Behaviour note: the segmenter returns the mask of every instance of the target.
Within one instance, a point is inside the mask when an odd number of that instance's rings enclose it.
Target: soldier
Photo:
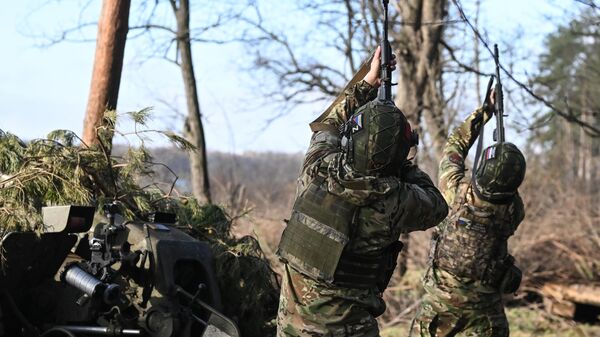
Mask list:
[[[322,336],[367,337],[380,336],[375,318],[384,312],[386,306],[381,296],[393,272],[401,245],[398,239],[401,233],[427,229],[438,224],[447,214],[447,204],[429,177],[406,159],[411,142],[411,129],[402,112],[384,115],[392,119],[384,120],[383,115],[359,109],[374,104],[379,84],[379,49],[363,81],[350,86],[344,93],[345,99],[320,121],[314,132],[299,176],[296,200],[277,252],[284,263],[284,271],[277,322],[277,336]],[[341,138],[339,129],[342,125],[345,129]]]
[[[483,126],[493,115],[494,97],[494,93],[490,97],[491,105],[485,105],[474,112],[451,134],[445,146],[440,166],[439,186],[450,208],[450,214],[434,232],[430,256],[430,264],[423,281],[426,293],[411,327],[410,336],[447,337],[462,332],[470,336],[498,337],[510,335],[502,301],[502,294],[515,292],[521,282],[521,272],[514,264],[514,259],[507,251],[507,241],[524,217],[524,206],[517,190],[524,178],[526,165],[523,155],[512,143],[497,143],[485,149],[472,179],[465,178],[465,158]]]

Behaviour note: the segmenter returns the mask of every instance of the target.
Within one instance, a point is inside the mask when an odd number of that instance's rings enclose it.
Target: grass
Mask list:
[[[600,325],[578,324],[574,322],[550,316],[541,309],[521,307],[515,308],[508,308],[506,312],[510,323],[510,337],[600,337]],[[387,328],[381,331],[381,337],[404,337],[408,335],[410,323],[404,323],[394,327]]]

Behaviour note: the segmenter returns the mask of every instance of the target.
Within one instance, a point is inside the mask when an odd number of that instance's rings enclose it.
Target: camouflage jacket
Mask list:
[[[438,224],[447,214],[447,206],[442,195],[427,175],[408,161],[398,176],[386,177],[362,176],[353,171],[345,161],[344,154],[341,149],[339,133],[332,131],[318,131],[313,134],[298,180],[298,194],[305,190],[317,175],[325,176],[327,191],[359,207],[353,225],[353,232],[346,249],[355,254],[363,254],[367,255],[380,253],[388,246],[398,240],[400,234],[417,230],[425,230]],[[328,285],[312,279],[287,266],[282,293],[278,326],[296,337],[305,333],[322,333],[326,330],[333,331],[333,326],[343,326],[347,324],[368,321],[381,314],[385,309],[381,294],[375,289],[359,289]],[[345,100],[338,104],[322,122],[332,125],[332,130],[340,127],[358,108],[376,97],[376,89],[363,81],[358,83],[345,92]]]
[[[470,148],[474,143],[483,125],[490,119],[491,115],[480,108],[468,116],[466,120],[451,133],[444,149],[439,171],[439,186],[445,199],[450,207],[450,213],[444,222],[436,229],[437,234],[442,232],[449,221],[462,204],[467,204],[492,213],[501,209],[509,213],[502,216],[509,222],[508,226],[512,234],[524,217],[524,210],[523,203],[518,193],[508,206],[493,204],[477,198],[471,187],[471,177],[466,177],[465,159]],[[455,304],[468,303],[485,305],[485,299],[486,294],[497,296],[498,290],[484,285],[477,280],[456,277],[446,271],[434,267],[429,270],[425,278],[425,287],[428,292],[438,294],[440,298],[444,298]]]

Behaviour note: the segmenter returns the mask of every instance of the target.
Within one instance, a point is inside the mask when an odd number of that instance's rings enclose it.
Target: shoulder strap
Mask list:
[[[344,92],[348,89],[353,85],[357,83],[365,77],[368,72],[370,68],[370,64],[374,56],[374,50],[369,57],[365,60],[349,82],[346,85],[343,90],[328,107],[325,111],[312,122],[309,125],[312,131],[314,132],[326,130],[331,130],[332,126],[322,123],[323,120],[328,116],[332,109],[344,99]],[[337,130],[334,126],[333,129]]]
[[[474,185],[475,183],[476,175],[475,175],[479,160],[481,155],[483,144],[484,130],[485,124],[483,124],[483,119],[480,131],[478,138],[476,152],[472,170],[471,175],[471,180]]]

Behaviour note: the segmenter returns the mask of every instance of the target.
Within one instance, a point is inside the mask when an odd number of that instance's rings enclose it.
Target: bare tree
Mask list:
[[[125,33],[119,41],[123,45],[107,45],[102,48],[102,53],[113,52],[121,58],[119,65],[119,78],[126,33],[131,32],[129,40],[147,38],[147,45],[140,59],[153,58],[157,57],[167,60],[180,68],[186,95],[187,115],[184,125],[185,137],[198,149],[189,153],[191,174],[191,182],[194,196],[205,202],[212,202],[206,156],[206,147],[200,106],[198,96],[197,80],[194,71],[192,48],[192,43],[224,43],[235,40],[231,37],[219,38],[207,38],[205,33],[212,32],[237,18],[246,7],[236,2],[223,1],[222,3],[198,2],[205,11],[202,24],[192,28],[190,18],[192,12],[190,0],[156,0],[139,2],[128,28],[128,20],[115,22],[100,31]],[[95,23],[82,21],[83,13],[91,1],[84,5],[78,22],[75,27],[65,30],[57,37],[45,37],[49,42],[45,45],[52,45],[63,41],[76,42],[85,42],[90,40],[81,37],[84,29]],[[90,97],[94,97],[94,104],[90,103],[88,111],[98,111],[102,106],[102,111],[115,108],[119,84],[107,86],[112,90],[105,95],[110,96],[110,103],[102,103],[107,100],[93,92]],[[102,77],[100,69],[109,69],[108,65],[116,56],[102,54],[102,65],[96,65],[94,72],[93,90],[101,91],[103,87],[95,84],[99,80],[109,79],[114,82],[114,73]],[[93,125],[88,132],[94,131],[102,121],[102,114],[88,112],[85,125]],[[126,4],[128,10],[130,1],[105,0],[105,4],[110,3],[114,7],[117,3],[122,9]],[[99,59],[100,48],[95,58]]]
[[[400,30],[394,33],[394,45],[398,51],[399,57],[399,75],[396,103],[405,113],[414,126],[419,126],[423,117],[432,143],[433,157],[439,159],[447,132],[447,127],[444,122],[443,113],[443,105],[444,97],[441,91],[442,75],[442,67],[441,56],[444,27],[443,22],[447,14],[447,0],[411,0],[407,1],[397,2],[397,8],[403,23]]]
[[[245,6],[234,4],[227,8],[219,8],[216,18],[210,22],[205,22],[199,27],[192,29],[190,24],[191,4],[189,0],[167,0],[175,19],[175,28],[171,27],[160,18],[157,9],[165,0],[158,0],[153,2],[147,1],[143,5],[150,8],[146,17],[139,20],[139,23],[129,28],[138,32],[138,36],[147,35],[154,46],[150,53],[149,57],[160,57],[171,62],[180,68],[186,95],[187,115],[184,125],[185,136],[198,150],[189,152],[192,191],[195,197],[205,202],[212,203],[209,174],[207,163],[206,143],[198,94],[197,81],[194,69],[192,53],[192,43],[216,43],[220,44],[233,41],[233,38],[205,38],[206,33],[238,19]],[[151,34],[158,31],[163,35],[157,39]],[[171,56],[173,48],[175,44],[174,57]]]
[[[185,131],[186,137],[198,150],[190,153],[190,165],[192,189],[195,197],[208,203],[212,203],[209,175],[207,165],[205,138],[197,90],[196,79],[194,71],[192,53],[190,33],[190,7],[189,0],[170,0],[171,5],[177,22],[177,29],[176,33],[178,54],[181,59],[180,65],[186,96],[188,115],[185,122]]]
[[[381,37],[382,12],[380,2],[369,0],[321,0],[317,1],[299,1],[295,9],[311,21],[304,26],[309,27],[303,35],[270,25],[262,10],[260,2],[255,3],[255,15],[244,17],[249,26],[243,38],[255,56],[255,70],[262,73],[260,77],[272,76],[276,85],[264,93],[271,102],[275,101],[281,104],[280,113],[272,118],[278,118],[299,105],[327,99],[338,95],[344,85],[358,69],[361,63],[378,44]],[[444,63],[442,54],[445,26],[463,20],[447,21],[447,1],[430,0],[393,1],[394,7],[390,12],[390,35],[392,48],[397,52],[399,66],[396,104],[409,118],[414,127],[425,131],[434,153],[430,155],[437,161],[448,129],[443,90]],[[305,49],[309,44],[313,50],[313,56]],[[317,57],[322,55],[332,55],[329,57]]]
[[[116,109],[119,91],[125,46],[128,30],[128,23],[130,4],[130,0],[104,0],[98,27],[98,34],[95,58],[88,102],[83,129],[83,140],[87,145],[98,144],[97,133],[97,128],[103,125],[105,111]],[[106,146],[111,146],[112,133],[107,138]]]

